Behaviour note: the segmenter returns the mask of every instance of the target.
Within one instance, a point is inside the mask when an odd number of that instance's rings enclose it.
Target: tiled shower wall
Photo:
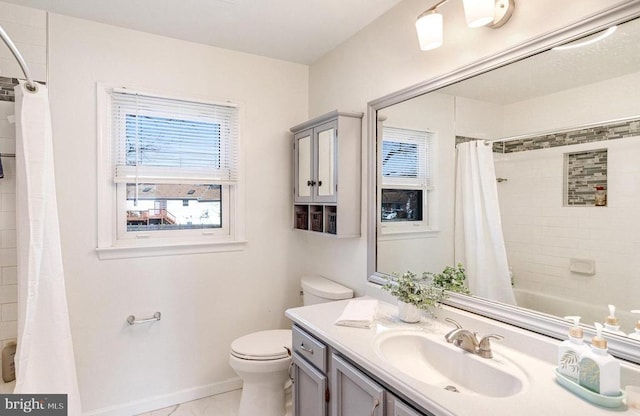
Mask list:
[[[15,169],[15,158],[1,157],[4,176],[0,181],[0,344],[3,348],[9,342],[15,340],[17,333],[17,307],[16,262],[16,215],[15,202],[16,198]],[[46,13],[37,10],[6,3],[0,1],[0,24],[11,38],[23,56],[35,80],[46,80]],[[14,114],[14,103],[7,88],[3,85],[0,89],[0,153],[15,153],[15,125],[9,122],[8,117]],[[0,75],[4,85],[13,78],[24,78],[21,70],[14,57],[4,43],[0,41]]]
[[[640,135],[635,137],[504,154],[495,153],[496,174],[509,180],[497,185],[505,240],[510,264],[515,276],[515,287],[537,293],[553,294],[559,297],[568,297],[582,303],[593,305],[597,315],[584,322],[602,321],[607,314],[607,304],[612,303],[618,307],[618,315],[638,307],[637,295],[640,291],[640,218],[637,214],[640,201]],[[564,158],[566,153],[591,152],[607,148],[608,169],[607,176],[607,207],[588,206],[576,207],[566,206],[563,202],[564,172]],[[595,275],[580,274],[570,271],[571,258],[595,261]],[[624,319],[622,330],[633,331],[631,319]]]

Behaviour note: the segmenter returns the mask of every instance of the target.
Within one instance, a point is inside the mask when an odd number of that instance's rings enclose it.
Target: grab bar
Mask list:
[[[155,321],[159,321],[161,318],[161,313],[156,311],[152,317],[138,320],[137,321],[134,315],[132,315],[128,316],[126,320],[129,325],[131,325],[147,323]]]

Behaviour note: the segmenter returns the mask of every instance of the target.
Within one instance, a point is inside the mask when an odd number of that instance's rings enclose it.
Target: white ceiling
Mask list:
[[[312,63],[356,33],[399,2],[401,0],[1,0],[3,1],[132,29],[293,62],[308,64]]]

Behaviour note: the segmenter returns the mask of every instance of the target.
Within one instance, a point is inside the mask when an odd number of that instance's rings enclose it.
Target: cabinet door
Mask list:
[[[330,203],[337,201],[337,185],[336,180],[337,176],[336,161],[337,155],[336,151],[337,129],[337,121],[332,121],[314,128],[314,134],[316,141],[316,160],[317,172],[315,194],[315,202]]]
[[[332,354],[332,371],[331,375],[332,385],[331,395],[332,409],[332,416],[384,416],[384,389],[360,371],[335,354]]]
[[[294,137],[294,202],[312,202],[316,182],[313,174],[314,170],[314,150],[313,130],[311,129],[298,133]]]
[[[327,392],[327,377],[310,365],[305,359],[294,353],[293,358],[293,416],[326,416],[327,412],[327,402],[326,398]]]
[[[392,416],[422,416],[422,415],[408,406],[396,399]]]

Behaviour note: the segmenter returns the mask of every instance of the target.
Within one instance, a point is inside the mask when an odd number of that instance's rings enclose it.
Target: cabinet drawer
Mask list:
[[[294,325],[292,332],[292,344],[294,352],[296,352],[323,373],[327,371],[326,355],[327,356],[326,350],[328,348],[322,343],[311,336],[299,328]]]

